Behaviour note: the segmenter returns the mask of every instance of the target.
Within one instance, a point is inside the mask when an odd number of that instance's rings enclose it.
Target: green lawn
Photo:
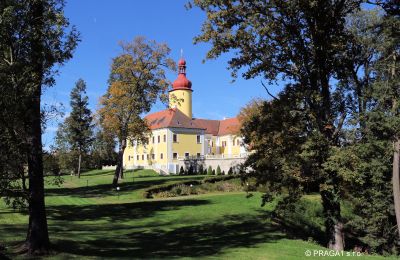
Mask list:
[[[245,193],[221,193],[165,199],[151,200],[142,198],[143,191],[150,186],[189,179],[201,179],[205,176],[159,176],[148,170],[127,173],[120,185],[120,194],[111,189],[112,171],[92,171],[84,174],[81,178],[66,176],[64,184],[60,188],[47,183],[46,196],[50,237],[57,253],[48,259],[63,259],[136,258],[140,259],[177,258],[236,259],[310,259],[304,255],[306,250],[326,250],[317,244],[300,239],[304,235],[272,221],[269,212],[272,206],[260,207],[260,193],[246,199]],[[12,258],[17,258],[12,253],[12,245],[24,239],[27,225],[27,214],[16,213],[0,203],[0,242],[9,245],[8,255]],[[336,257],[333,259],[384,259],[376,256],[360,257]],[[316,198],[311,196],[310,201]]]

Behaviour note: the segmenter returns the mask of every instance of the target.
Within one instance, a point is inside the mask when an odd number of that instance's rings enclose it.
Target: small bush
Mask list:
[[[204,166],[201,164],[198,169],[198,174],[202,174],[200,175],[204,174]]]
[[[190,166],[187,173],[189,175],[194,175],[194,170],[192,165],[190,165]]]
[[[212,175],[216,175],[216,172],[214,168],[212,171]]]
[[[216,175],[221,175],[221,169],[219,165],[217,166]]]
[[[228,175],[233,175],[233,170],[231,166],[228,171]]]
[[[224,172],[223,170],[221,175],[225,175],[225,170]]]
[[[213,175],[213,171],[211,166],[209,166],[207,171],[207,175]]]
[[[185,171],[182,165],[180,168],[179,175],[184,175],[185,173]]]

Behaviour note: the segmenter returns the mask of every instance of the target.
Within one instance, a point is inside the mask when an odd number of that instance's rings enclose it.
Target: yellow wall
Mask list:
[[[178,153],[178,157],[182,157],[186,154],[184,153],[189,153],[191,157],[192,156],[196,156],[199,152],[201,155],[202,151],[202,143],[198,144],[197,141],[197,135],[201,135],[200,134],[192,133],[176,133],[177,135],[177,141],[176,143],[172,142],[172,153]],[[204,139],[201,141],[204,142]]]
[[[192,91],[190,90],[174,90],[169,93],[169,106],[170,108],[174,108],[175,106],[183,113],[190,118],[192,118]],[[174,95],[175,97],[172,96]]]
[[[230,154],[235,155],[240,155],[240,145],[241,141],[240,141],[238,146],[237,141],[241,139],[235,136],[233,136],[234,144],[232,147],[231,151],[232,153]]]
[[[145,166],[155,164],[166,164],[168,159],[167,148],[167,144],[168,138],[167,133],[167,129],[158,130],[152,131],[151,135],[149,135],[149,141],[147,145],[140,144],[135,148],[129,144],[125,151],[124,156],[124,165],[130,166],[134,165],[139,166]],[[163,153],[163,159],[160,159],[160,154]],[[154,136],[155,143],[153,145],[152,138]],[[151,154],[155,154],[155,158],[153,160]],[[158,136],[160,136],[160,143],[158,143]],[[164,143],[164,135],[166,135],[166,140]],[[131,156],[130,162],[128,161],[129,157],[127,156]],[[139,160],[137,160],[137,155],[139,155]],[[144,155],[144,160],[142,159],[142,155]],[[149,154],[148,159],[146,158]]]
[[[223,136],[220,136],[219,139],[219,148],[220,154],[227,155],[239,155],[240,153],[240,145],[237,145],[237,137],[233,135],[227,135]],[[226,142],[226,146],[224,147],[222,146],[222,142]],[[235,141],[234,145],[233,142],[233,141]],[[229,146],[231,147],[229,150]]]

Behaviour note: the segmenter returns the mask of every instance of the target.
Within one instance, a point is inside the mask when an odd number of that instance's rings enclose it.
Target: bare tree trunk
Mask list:
[[[41,95],[41,87],[43,76],[43,59],[42,55],[43,43],[43,19],[44,7],[42,1],[33,1],[31,5],[33,36],[31,42],[32,51],[33,71],[32,75],[33,81],[37,84],[27,89],[27,98],[26,102],[27,108],[25,124],[27,147],[28,175],[29,181],[29,193],[28,197],[29,207],[29,225],[25,244],[25,248],[29,254],[45,254],[49,251],[50,245],[46,215],[44,193],[43,160],[42,156],[41,123],[41,113],[40,109]]]
[[[113,186],[116,187],[118,183],[118,179],[121,178],[122,180],[123,176],[123,157],[124,151],[126,147],[126,139],[122,139],[119,143],[119,149],[117,159],[117,163],[115,172],[113,180]]]
[[[400,237],[400,175],[399,177],[400,172],[399,167],[400,167],[399,162],[400,144],[400,140],[396,140],[394,143],[393,164],[392,176],[393,192],[394,204],[396,219],[398,232]]]
[[[81,170],[81,156],[82,158],[81,152],[79,152],[78,161],[78,171],[77,169],[78,178],[80,178]]]
[[[50,246],[45,208],[44,191],[43,163],[42,152],[41,129],[41,120],[40,103],[41,87],[38,86],[27,113],[28,116],[26,124],[27,142],[28,173],[29,183],[29,226],[25,245],[29,254],[40,254],[47,253]]]
[[[328,241],[328,248],[335,250],[340,251],[344,250],[344,236],[343,223],[341,217],[341,213],[340,202],[335,198],[336,194],[335,190],[326,190],[321,193],[323,208],[326,220],[325,224]]]

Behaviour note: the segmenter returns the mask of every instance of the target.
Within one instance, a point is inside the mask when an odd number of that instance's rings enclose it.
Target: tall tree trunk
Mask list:
[[[42,254],[48,252],[50,245],[46,215],[44,193],[43,161],[42,154],[41,125],[41,113],[40,109],[41,95],[41,87],[43,76],[43,56],[42,52],[43,46],[43,17],[44,9],[42,1],[32,1],[31,5],[33,34],[31,42],[32,51],[33,71],[32,78],[35,85],[28,87],[27,92],[27,110],[25,124],[26,129],[27,149],[28,172],[29,184],[29,224],[25,246],[26,249],[29,254]]]
[[[394,143],[393,163],[392,178],[393,191],[394,205],[397,224],[397,228],[400,236],[400,175],[399,177],[400,172],[399,167],[400,167],[399,163],[400,149],[400,140],[396,140]]]
[[[115,172],[113,180],[113,186],[116,187],[118,183],[118,179],[121,178],[122,180],[123,176],[123,157],[124,151],[126,147],[126,139],[122,139],[119,143],[119,149],[117,159],[117,163]]]
[[[79,153],[78,160],[78,171],[77,169],[78,178],[80,178],[81,168],[81,159],[82,155],[80,151]]]
[[[336,191],[334,187],[328,190],[324,190],[321,194],[322,201],[325,218],[325,224],[326,232],[328,243],[328,248],[335,250],[340,251],[344,250],[344,238],[343,223],[341,217],[341,212],[340,203],[336,196],[338,196]]]

